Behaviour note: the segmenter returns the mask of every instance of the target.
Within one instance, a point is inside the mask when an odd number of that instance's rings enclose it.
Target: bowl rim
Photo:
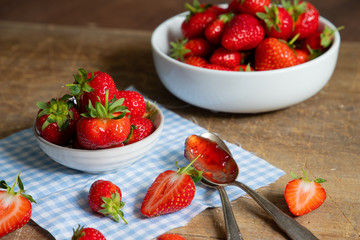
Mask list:
[[[34,122],[32,129],[34,135],[35,135],[36,139],[40,141],[44,144],[52,148],[55,148],[61,151],[68,151],[76,153],[101,153],[108,152],[117,151],[120,149],[124,149],[124,152],[125,151],[132,148],[136,148],[136,147],[144,142],[143,140],[149,139],[153,136],[160,134],[163,128],[165,119],[164,120],[164,115],[161,109],[153,102],[149,100],[145,99],[145,102],[148,102],[151,106],[156,108],[157,114],[159,114],[160,120],[158,127],[157,126],[155,130],[152,134],[145,138],[137,142],[131,144],[118,147],[101,149],[78,149],[65,146],[55,145],[57,144],[52,143],[41,137],[36,127],[36,119]]]
[[[151,36],[151,44],[153,51],[154,51],[163,58],[169,61],[182,68],[191,70],[202,71],[205,73],[218,74],[227,74],[237,76],[241,75],[248,76],[252,76],[256,75],[260,77],[263,76],[268,76],[268,74],[274,74],[278,73],[287,72],[290,70],[295,70],[303,68],[320,61],[339,49],[341,38],[338,30],[334,32],[334,38],[332,44],[328,50],[318,57],[304,63],[289,67],[285,68],[271,70],[261,71],[253,71],[249,72],[243,71],[244,72],[228,71],[222,71],[203,68],[190,65],[177,60],[171,57],[166,53],[160,50],[159,46],[155,40],[159,35],[161,30],[165,29],[164,33],[168,33],[171,25],[169,23],[173,21],[177,18],[185,18],[188,12],[182,12],[171,17],[167,19],[157,26],[153,32]],[[327,19],[319,15],[319,27],[322,24],[326,25],[335,31],[336,29],[335,25]],[[225,4],[221,4],[218,6],[222,6]]]

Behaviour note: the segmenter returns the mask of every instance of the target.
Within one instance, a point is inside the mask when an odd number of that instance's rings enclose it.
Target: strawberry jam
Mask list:
[[[224,150],[215,142],[209,139],[199,136],[195,135],[191,135],[186,139],[185,144],[185,157],[190,161],[194,160],[197,156],[199,158],[192,164],[196,169],[203,172],[203,177],[215,183],[229,183],[235,181],[238,174],[238,167],[236,163],[232,157],[228,152]]]

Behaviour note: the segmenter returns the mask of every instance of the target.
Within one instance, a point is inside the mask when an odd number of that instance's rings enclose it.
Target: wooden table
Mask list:
[[[81,66],[89,71],[101,70],[107,72],[115,78],[118,89],[133,85],[151,98],[175,112],[209,130],[217,132],[227,141],[238,144],[286,172],[294,171],[300,174],[302,167],[306,168],[310,178],[322,177],[328,180],[323,185],[328,195],[324,204],[316,211],[296,219],[321,239],[359,239],[360,227],[359,189],[360,130],[359,126],[360,112],[360,42],[342,42],[337,67],[331,79],[322,91],[310,99],[295,106],[279,111],[254,115],[217,113],[191,106],[171,95],[160,82],[153,65],[150,44],[151,32],[107,29],[63,27],[51,25],[33,24],[23,24],[11,22],[0,22],[0,68],[1,78],[0,97],[1,105],[0,138],[4,138],[20,130],[31,127],[37,111],[35,102],[44,101],[67,92],[61,86],[73,80],[72,76]],[[266,213],[247,195],[232,202],[236,218],[245,239],[287,239]],[[188,240],[225,239],[225,231],[222,210],[218,208],[206,210],[194,218],[186,226],[170,231],[182,235]],[[291,176],[287,174],[273,184],[257,190],[284,211],[289,214],[283,195],[284,189]],[[3,240],[24,239],[53,239],[51,235],[31,221],[26,225],[17,231],[5,236]]]

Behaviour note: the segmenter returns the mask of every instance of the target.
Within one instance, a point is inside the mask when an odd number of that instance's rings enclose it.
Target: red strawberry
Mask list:
[[[126,142],[127,145],[132,143],[137,142],[145,138],[155,131],[155,127],[151,121],[150,119],[146,118],[136,117],[138,118],[131,118],[130,122],[132,126],[132,129]]]
[[[232,69],[227,67],[221,66],[223,65],[213,64],[207,64],[202,67],[204,68],[214,70],[228,71],[232,71]]]
[[[218,13],[217,9],[213,9],[210,4],[204,5],[200,5],[200,3],[196,0],[194,0],[193,5],[187,4],[185,6],[189,11],[189,13],[184,21],[181,26],[181,30],[184,37],[190,39],[195,38],[204,37],[204,33],[206,26],[217,18]]]
[[[254,70],[251,66],[250,64],[245,65],[243,64],[241,65],[235,66],[233,69],[233,71],[241,71],[239,72],[244,71],[248,72],[250,71],[254,71]]]
[[[284,1],[283,4],[292,17],[293,18],[294,26],[292,38],[298,34],[299,34],[298,39],[303,39],[307,37],[313,33],[317,31],[319,24],[319,13],[317,9],[310,3],[305,1],[294,0],[293,5],[288,1]]]
[[[75,136],[76,132],[76,126],[80,116],[72,101],[69,100],[70,96],[65,94],[61,99],[51,99],[48,103],[42,102],[38,102],[37,105],[40,110],[39,110],[36,122],[36,127],[41,137],[50,142],[59,145],[63,146],[69,144],[70,140]]]
[[[322,53],[327,50],[326,49],[330,47],[334,38],[334,33],[340,30],[344,27],[340,27],[334,30],[325,25],[324,29],[320,32],[318,31],[308,36],[304,41],[303,45],[303,49],[308,50],[309,52],[309,48],[313,51],[318,51]]]
[[[106,240],[106,239],[100,231],[94,228],[90,228],[88,227],[86,228],[79,225],[77,229],[75,231],[73,228],[73,233],[72,240]]]
[[[30,195],[26,194],[20,177],[20,173],[19,173],[12,187],[8,186],[4,180],[0,181],[0,188],[7,190],[0,190],[0,238],[22,227],[30,220],[32,213],[32,207],[31,202],[37,203]],[[18,192],[14,192],[16,184],[20,189]]]
[[[75,81],[73,84],[67,84],[71,91],[71,94],[76,97],[79,108],[80,113],[87,112],[86,107],[89,103],[90,100],[93,105],[100,100],[103,105],[105,102],[105,94],[108,89],[110,98],[113,98],[117,91],[117,89],[113,79],[109,74],[102,72],[98,71],[94,73],[88,73],[83,69],[79,69],[79,74],[74,75]]]
[[[263,20],[265,25],[265,32],[268,37],[273,37],[277,38],[286,39],[290,38],[293,28],[293,20],[291,16],[288,11],[284,8],[276,5],[275,4],[270,7],[271,8],[265,7],[265,13],[261,12],[260,12],[256,14],[259,18]]]
[[[126,107],[122,105],[123,99],[116,100],[115,96],[109,103],[108,98],[108,91],[106,91],[105,104],[103,106],[100,102],[96,102],[96,107],[94,108],[90,102],[89,107],[89,112],[82,114],[83,118],[80,119],[77,125],[77,140],[81,147],[88,149],[99,149],[117,146],[126,140],[130,132],[130,122],[129,118],[125,116],[128,111]]]
[[[269,7],[270,3],[271,0],[237,0],[237,8],[238,12],[243,13],[247,13],[255,15],[256,13],[261,12],[265,12],[265,7]]]
[[[145,114],[146,108],[146,104],[143,96],[139,93],[135,91],[123,90],[116,93],[116,99],[124,98],[124,100],[123,105],[127,107],[130,112],[130,117],[133,118],[141,117]]]
[[[295,53],[293,49],[289,46],[287,42],[276,38],[266,38],[257,46],[255,53],[255,70],[258,71],[271,70],[289,67],[299,64]]]
[[[301,49],[295,49],[297,59],[299,64],[305,63],[306,62],[310,60],[311,58],[311,57],[308,51]]]
[[[193,56],[205,57],[209,56],[212,52],[214,47],[213,46],[210,42],[203,38],[188,39],[184,38],[186,39],[181,39],[175,42],[170,42],[171,48],[170,56],[177,60],[184,61],[184,59]]]
[[[206,64],[208,64],[208,61],[204,58],[197,56],[191,56],[187,58],[184,61],[184,63],[198,67],[202,67]]]
[[[156,238],[158,239],[155,240],[186,240],[185,238],[180,235],[176,234],[166,233],[164,234],[163,234]]]
[[[230,50],[236,51],[243,50],[249,50],[255,48],[261,41],[265,37],[265,32],[263,27],[260,21],[254,16],[250,14],[239,14],[234,16],[225,29],[223,34],[221,44],[226,48]]]
[[[221,65],[225,67],[232,68],[233,68],[241,63],[242,57],[241,53],[237,51],[232,51],[227,49],[223,47],[220,47],[214,51],[210,58],[210,63],[215,64]]]
[[[315,179],[314,181],[310,181],[307,176],[307,175],[303,169],[304,176],[305,174],[305,179],[297,177],[295,174],[291,173],[295,180],[290,181],[286,186],[285,191],[285,199],[291,213],[296,216],[300,216],[308,213],[314,210],[322,205],[326,198],[326,193],[324,189],[320,184],[326,181],[326,180],[319,178]]]
[[[124,218],[124,213],[120,210],[124,207],[125,203],[121,201],[122,195],[120,188],[112,182],[103,180],[97,180],[91,185],[88,196],[88,201],[90,208],[94,211],[106,216],[111,215],[116,222],[119,222],[119,215],[126,224],[128,224]]]
[[[227,14],[223,14],[219,15],[217,19],[212,22],[208,25],[207,26],[205,30],[205,38],[211,43],[216,45],[220,45],[223,32],[227,23],[230,22],[234,15],[233,13],[225,13]]]
[[[196,159],[186,167],[180,168],[178,167],[177,162],[175,163],[178,168],[178,171],[168,170],[158,175],[158,176],[148,190],[145,196],[141,206],[141,212],[144,216],[149,217],[153,217],[165,214],[176,212],[180,210],[185,208],[190,205],[195,195],[196,188],[195,187],[194,181],[196,182],[201,179],[201,173],[190,166]]]

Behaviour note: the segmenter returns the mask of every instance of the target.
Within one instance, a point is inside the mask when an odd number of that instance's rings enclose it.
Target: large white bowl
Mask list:
[[[163,84],[173,95],[186,102],[195,106],[215,111],[237,113],[256,113],[276,110],[288,107],[301,102],[313,96],[323,88],[332,75],[336,65],[340,44],[340,34],[336,31],[333,44],[328,51],[319,57],[306,63],[291,67],[277,70],[250,72],[232,72],[211,70],[192,66],[181,62],[169,57],[169,53],[170,49],[169,42],[174,41],[182,37],[180,27],[185,18],[186,13],[181,13],[161,23],[154,31],[151,38],[152,51],[155,67],[159,77]],[[334,30],[336,28],[333,24],[321,16],[319,27],[323,28],[325,24]]]
[[[33,127],[33,132],[41,149],[53,160],[67,167],[85,172],[96,173],[110,172],[123,169],[124,168],[135,162],[151,150],[156,143],[162,131],[164,123],[164,116],[161,110],[157,106],[152,103],[149,104],[157,108],[157,113],[153,116],[152,121],[154,123],[156,130],[149,136],[138,142],[120,147],[105,149],[93,150],[77,149],[59,146],[51,143],[42,138],[37,131],[35,125]]]

